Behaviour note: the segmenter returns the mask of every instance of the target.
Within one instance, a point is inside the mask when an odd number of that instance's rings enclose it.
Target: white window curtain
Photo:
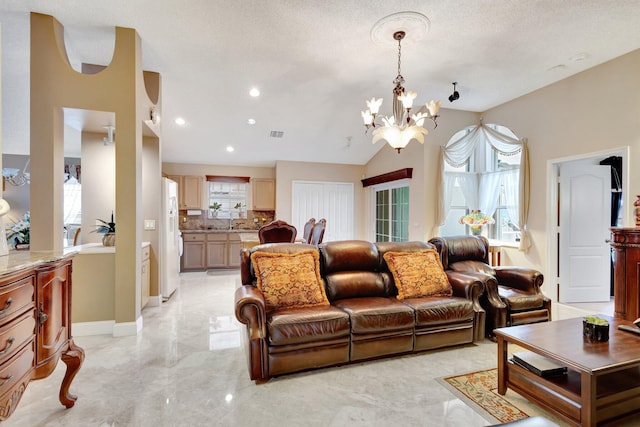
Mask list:
[[[530,238],[527,227],[529,204],[529,190],[530,186],[529,175],[529,163],[528,148],[526,138],[518,139],[495,130],[493,125],[486,125],[482,123],[478,125],[471,126],[456,133],[441,150],[442,154],[440,161],[440,173],[438,179],[438,185],[440,185],[439,199],[437,203],[436,222],[437,226],[443,225],[446,218],[447,209],[444,198],[444,161],[455,167],[459,167],[468,162],[477,145],[485,143],[490,145],[492,149],[504,155],[512,155],[522,151],[519,178],[518,225],[521,231],[520,250],[526,252],[531,246]],[[433,234],[438,234],[436,229]]]
[[[517,208],[519,201],[517,195],[518,194],[519,172],[518,170],[511,170],[502,172],[505,179],[502,181],[504,182],[505,198],[506,207],[510,217],[513,222],[516,222],[516,217],[518,222],[516,226],[520,227],[519,223],[520,219],[517,214]]]
[[[502,172],[488,172],[480,175],[479,194],[479,200],[480,198],[479,207],[480,211],[490,216],[493,216],[497,208],[499,202],[500,184],[502,177]]]

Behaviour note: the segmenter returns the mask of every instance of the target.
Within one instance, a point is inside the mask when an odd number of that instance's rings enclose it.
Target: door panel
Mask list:
[[[610,167],[591,165],[562,165],[560,171],[560,236],[559,259],[560,265],[559,302],[583,302],[610,301],[610,250],[606,241],[609,235],[610,217]]]
[[[298,229],[298,237],[300,237],[305,224],[308,219],[313,217],[317,220],[324,218],[328,221],[323,241],[332,241],[353,239],[354,216],[353,211],[354,202],[353,183],[313,182],[294,182],[292,192],[292,224]]]

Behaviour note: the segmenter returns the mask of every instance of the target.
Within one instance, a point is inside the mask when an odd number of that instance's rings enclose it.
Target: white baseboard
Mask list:
[[[77,337],[81,336],[98,335],[111,335],[115,337],[126,336],[135,336],[143,329],[143,317],[141,316],[134,322],[128,322],[116,323],[114,320],[76,323],[72,323],[72,334]]]
[[[78,336],[101,335],[112,335],[114,330],[115,320],[108,320],[106,321],[96,321],[90,322],[72,323],[72,335],[78,337]]]

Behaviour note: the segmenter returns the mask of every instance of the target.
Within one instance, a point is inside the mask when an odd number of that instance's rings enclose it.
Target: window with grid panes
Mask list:
[[[409,187],[405,183],[394,186],[374,187],[375,195],[375,242],[395,241],[394,242],[408,241],[409,207]]]

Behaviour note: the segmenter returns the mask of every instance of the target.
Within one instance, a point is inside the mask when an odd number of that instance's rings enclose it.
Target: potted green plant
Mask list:
[[[245,216],[245,207],[247,206],[240,202],[238,202],[234,207],[234,209],[237,209],[239,213],[239,218],[244,218]]]
[[[100,219],[96,220],[101,224],[97,224],[95,232],[104,234],[103,239],[102,237],[102,242],[104,246],[115,246],[115,230],[116,232],[115,226],[114,215],[112,211],[111,218],[110,222]]]
[[[209,207],[211,211],[211,215],[213,218],[217,218],[218,214],[222,207],[222,204],[217,202],[212,203]]]

